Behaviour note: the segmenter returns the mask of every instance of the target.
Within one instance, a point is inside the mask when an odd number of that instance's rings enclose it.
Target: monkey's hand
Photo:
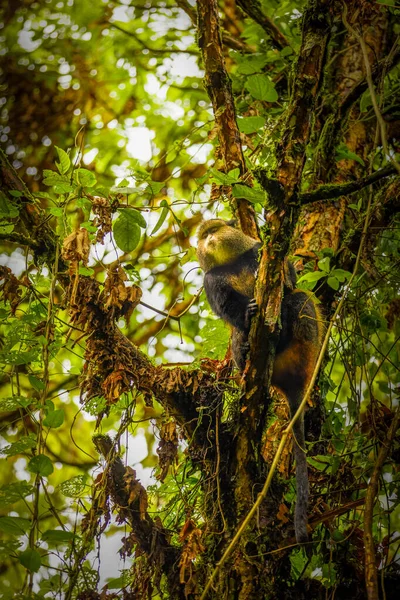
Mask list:
[[[258,310],[258,306],[256,301],[253,297],[249,302],[246,311],[245,322],[247,331],[251,330],[250,329],[251,323],[252,318],[257,314]]]

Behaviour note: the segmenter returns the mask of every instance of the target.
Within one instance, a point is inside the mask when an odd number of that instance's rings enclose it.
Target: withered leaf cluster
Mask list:
[[[173,419],[163,423],[160,430],[160,441],[157,448],[157,453],[159,457],[159,465],[161,470],[157,477],[162,483],[164,481],[168,473],[170,466],[177,460],[178,446],[178,437],[176,423]]]

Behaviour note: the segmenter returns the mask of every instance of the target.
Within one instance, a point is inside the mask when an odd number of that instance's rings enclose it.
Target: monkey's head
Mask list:
[[[240,229],[236,228],[236,221],[226,221],[222,219],[211,219],[202,223],[199,228],[198,233],[197,257],[201,267],[206,272],[214,267],[228,264],[235,261],[240,255],[249,250],[258,242],[254,239],[244,234]]]

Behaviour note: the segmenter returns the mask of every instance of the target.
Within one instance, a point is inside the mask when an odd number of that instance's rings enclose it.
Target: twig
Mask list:
[[[287,39],[271,19],[264,13],[258,0],[236,0],[237,5],[250,17],[264,29],[278,49],[282,49],[291,46]]]

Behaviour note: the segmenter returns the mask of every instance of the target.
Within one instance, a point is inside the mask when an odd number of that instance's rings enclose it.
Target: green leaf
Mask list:
[[[57,428],[61,426],[63,424],[64,420],[64,410],[62,409],[57,409],[59,410],[49,411],[47,414],[43,422],[44,425],[53,428]]]
[[[53,473],[54,469],[53,465],[51,461],[47,456],[42,454],[35,456],[29,461],[28,466],[28,470],[33,473],[35,473],[41,476],[46,477]]]
[[[75,188],[69,182],[67,183],[58,183],[53,185],[54,194],[55,193],[60,195],[63,194],[67,194],[73,191],[74,191]]]
[[[233,177],[229,174],[227,174],[218,170],[212,167],[209,171],[212,176],[212,178],[217,184],[222,185],[231,185],[235,183],[238,179],[238,177]]]
[[[311,282],[315,282],[327,276],[325,272],[318,271],[314,271],[305,274],[298,279],[298,282],[305,281]]]
[[[238,73],[246,75],[251,75],[251,74],[260,72],[263,68],[269,61],[269,59],[264,52],[262,55],[261,53],[247,56],[241,60],[237,70]]]
[[[336,277],[331,277],[331,276],[327,278],[327,283],[329,286],[330,287],[335,290],[338,290],[340,286],[340,282],[339,281]]]
[[[13,504],[26,497],[30,495],[34,492],[34,487],[25,481],[19,481],[21,482],[12,483],[5,485],[0,488],[0,507],[3,508],[11,504]]]
[[[324,273],[328,273],[330,270],[330,257],[324,257],[324,258],[318,261],[318,266],[320,270],[326,272]]]
[[[75,536],[73,532],[61,530],[47,530],[42,534],[41,539],[46,542],[63,543],[71,541]]]
[[[14,229],[14,224],[10,223],[12,224],[3,225],[5,224],[0,224],[0,234],[7,234],[11,233]]]
[[[37,442],[36,440],[36,436],[32,434],[28,436],[22,436],[20,439],[13,443],[0,450],[0,453],[9,456],[14,456],[19,454],[23,454],[35,447]]]
[[[235,184],[232,188],[232,195],[237,198],[243,198],[254,204],[261,203],[259,204],[264,204],[265,200],[265,194],[264,190],[255,188],[251,188],[245,185],[241,184]]]
[[[64,496],[73,498],[80,497],[85,491],[86,487],[86,483],[87,475],[78,475],[62,482],[59,486],[61,492]]]
[[[33,195],[35,198],[44,199],[52,199],[52,197],[48,192],[44,192],[40,191],[41,192],[34,192]]]
[[[245,86],[254,99],[270,102],[274,102],[278,100],[278,95],[275,89],[274,85],[267,76],[259,74],[248,77]]]
[[[162,207],[161,213],[157,222],[150,235],[153,235],[159,231],[167,217],[169,212],[169,206],[166,200],[162,200],[160,204],[160,207]]]
[[[147,223],[141,212],[137,210],[133,209],[126,209],[124,210],[120,210],[120,214],[125,211],[129,212],[129,215],[131,219],[139,225],[139,227],[146,229],[147,227]]]
[[[43,177],[44,175],[43,183],[48,186],[60,185],[64,184],[65,185],[70,185],[70,182],[68,178],[64,175],[62,175],[54,171],[45,169],[44,171],[43,169]]]
[[[256,132],[260,132],[265,124],[265,118],[260,116],[249,116],[251,117],[238,118],[238,126],[240,131],[246,134],[250,134]]]
[[[36,391],[40,392],[44,390],[46,386],[45,386],[44,382],[39,379],[33,375],[29,375],[28,378],[31,385]]]
[[[113,224],[113,233],[116,244],[123,252],[130,252],[136,248],[140,240],[141,235],[141,231],[139,226],[129,210],[124,210]]]
[[[308,558],[303,548],[300,548],[295,550],[290,553],[291,572],[291,576],[295,582],[297,581],[303,572],[305,566],[308,561]]]
[[[58,164],[56,161],[56,165],[60,173],[63,174],[67,173],[70,167],[71,163],[70,159],[67,153],[62,149],[56,146],[55,146],[58,156],[60,162]]]
[[[156,195],[157,194],[165,187],[166,187],[166,183],[164,182],[160,182],[150,181],[144,191],[152,196]]]
[[[127,186],[117,187],[119,186],[114,186],[109,190],[114,193],[124,194],[128,195],[136,193],[143,193],[144,189],[137,187]]]
[[[16,190],[10,190],[9,193],[12,197],[14,197],[18,198],[24,196],[24,193],[22,191]]]
[[[0,191],[0,218],[7,218],[9,219],[17,217],[19,213],[19,209],[8,200],[4,193]]]
[[[19,554],[19,561],[27,570],[31,572],[36,572],[40,570],[41,564],[41,555],[35,549],[28,548]]]
[[[21,536],[29,532],[31,526],[31,522],[27,519],[19,517],[9,517],[0,517],[0,530],[11,535]]]
[[[363,166],[365,166],[364,160],[355,153],[351,151],[350,150],[345,144],[340,144],[336,149],[336,162],[341,161],[339,160],[345,159],[354,160]]]
[[[21,407],[26,408],[33,401],[23,396],[15,396],[6,398],[0,401],[0,412],[8,412],[12,411]]]
[[[293,54],[293,49],[289,46],[285,46],[280,52],[281,57],[284,57],[289,56]]]
[[[74,180],[80,185],[84,187],[88,187],[90,188],[95,186],[97,182],[96,178],[93,172],[83,168],[78,168],[80,169],[75,170],[73,176]]]
[[[201,335],[203,339],[202,346],[202,355],[211,357],[209,358],[220,360],[225,356],[229,340],[229,330],[222,319],[217,319],[215,320],[208,320],[206,324],[201,331]]]
[[[85,276],[90,276],[94,274],[94,269],[80,265],[79,268],[79,274]]]
[[[333,269],[330,274],[331,276],[335,277],[341,282],[343,282],[350,279],[352,274],[348,271],[341,269]]]
[[[49,209],[49,213],[57,217],[62,217],[64,212],[63,208],[59,207],[52,207]]]

